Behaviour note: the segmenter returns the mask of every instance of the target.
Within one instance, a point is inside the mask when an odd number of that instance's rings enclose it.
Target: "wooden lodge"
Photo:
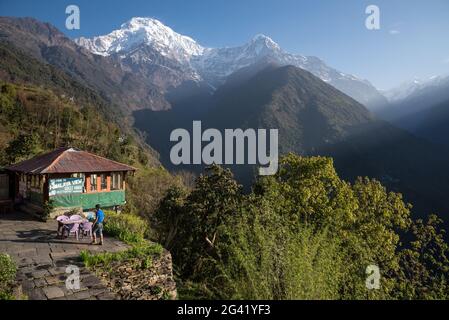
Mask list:
[[[126,201],[125,194],[127,176],[135,171],[133,167],[95,155],[91,153],[71,148],[60,148],[53,151],[16,164],[6,168],[3,173],[3,185],[8,181],[9,185],[9,197],[16,204],[28,204],[43,210],[44,204],[50,202],[54,208],[80,208],[85,211],[94,208],[96,204],[100,204],[103,208],[111,208],[124,205]],[[3,199],[6,198],[7,188],[3,186]]]

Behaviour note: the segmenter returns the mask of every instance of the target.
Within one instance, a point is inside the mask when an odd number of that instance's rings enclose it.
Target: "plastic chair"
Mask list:
[[[89,235],[89,237],[92,237],[92,233],[93,223],[91,222],[84,222],[80,225],[80,229],[82,237]]]
[[[59,222],[62,222],[70,219],[68,218],[70,217],[68,217],[64,215],[60,216],[59,216],[55,219]]]
[[[77,240],[79,240],[79,233],[80,225],[77,223],[67,226],[70,227],[66,230],[68,230],[68,236],[69,238],[71,234],[75,234]]]
[[[60,216],[59,215],[56,219],[58,223],[58,229],[57,231],[58,237],[61,230],[62,230],[62,237],[64,233],[64,224],[62,222],[69,220],[69,217],[68,217],[64,215]]]

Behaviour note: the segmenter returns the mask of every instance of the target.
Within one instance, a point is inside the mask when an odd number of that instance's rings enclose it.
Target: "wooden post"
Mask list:
[[[101,192],[102,191],[101,186],[101,175],[97,175],[97,182],[96,180],[97,186],[97,192]]]
[[[43,181],[43,191],[42,189],[43,195],[43,199],[44,203],[50,200],[49,193],[49,177],[47,175],[43,175],[42,177]]]
[[[91,191],[91,186],[90,179],[91,179],[90,175],[86,175],[85,184],[86,182],[86,193],[90,193]]]

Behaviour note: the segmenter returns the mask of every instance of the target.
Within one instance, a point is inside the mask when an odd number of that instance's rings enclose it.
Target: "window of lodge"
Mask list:
[[[97,191],[97,176],[96,174],[92,174],[90,177],[90,181],[91,189],[92,193],[94,191]]]
[[[107,190],[107,175],[105,174],[101,174],[101,190]]]
[[[115,172],[117,173],[112,173],[112,182],[111,189],[114,190],[118,190],[122,189],[123,183],[123,174],[120,172]]]
[[[39,186],[39,177],[35,175],[32,175],[31,182],[31,187],[34,188],[38,188]]]

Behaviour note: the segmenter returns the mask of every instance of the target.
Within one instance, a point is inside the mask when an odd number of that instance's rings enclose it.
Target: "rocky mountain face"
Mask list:
[[[368,81],[360,79],[352,75],[340,72],[328,66],[318,58],[288,53],[281,49],[279,45],[265,35],[258,35],[242,46],[227,48],[205,48],[192,39],[177,33],[157,20],[150,18],[133,18],[116,30],[107,35],[95,37],[91,39],[81,38],[74,40],[79,45],[98,55],[115,57],[124,70],[131,70],[142,75],[152,83],[160,86],[164,89],[175,87],[184,81],[191,80],[199,82],[203,81],[213,87],[217,87],[231,74],[240,69],[268,59],[280,65],[292,65],[309,71],[321,79],[347,94],[368,107],[384,104],[386,100]]]
[[[416,78],[384,93],[389,100],[389,105],[383,107],[375,111],[377,116],[386,120],[398,127],[402,128],[415,135],[426,139],[431,142],[446,148],[449,147],[449,131],[448,127],[449,117],[449,76],[434,76],[425,80]]]
[[[382,94],[387,98],[389,102],[393,103],[404,99],[411,95],[418,90],[424,87],[426,82],[425,82],[418,78],[414,78],[413,80],[409,81],[403,83],[398,86],[391,89],[382,91]]]

